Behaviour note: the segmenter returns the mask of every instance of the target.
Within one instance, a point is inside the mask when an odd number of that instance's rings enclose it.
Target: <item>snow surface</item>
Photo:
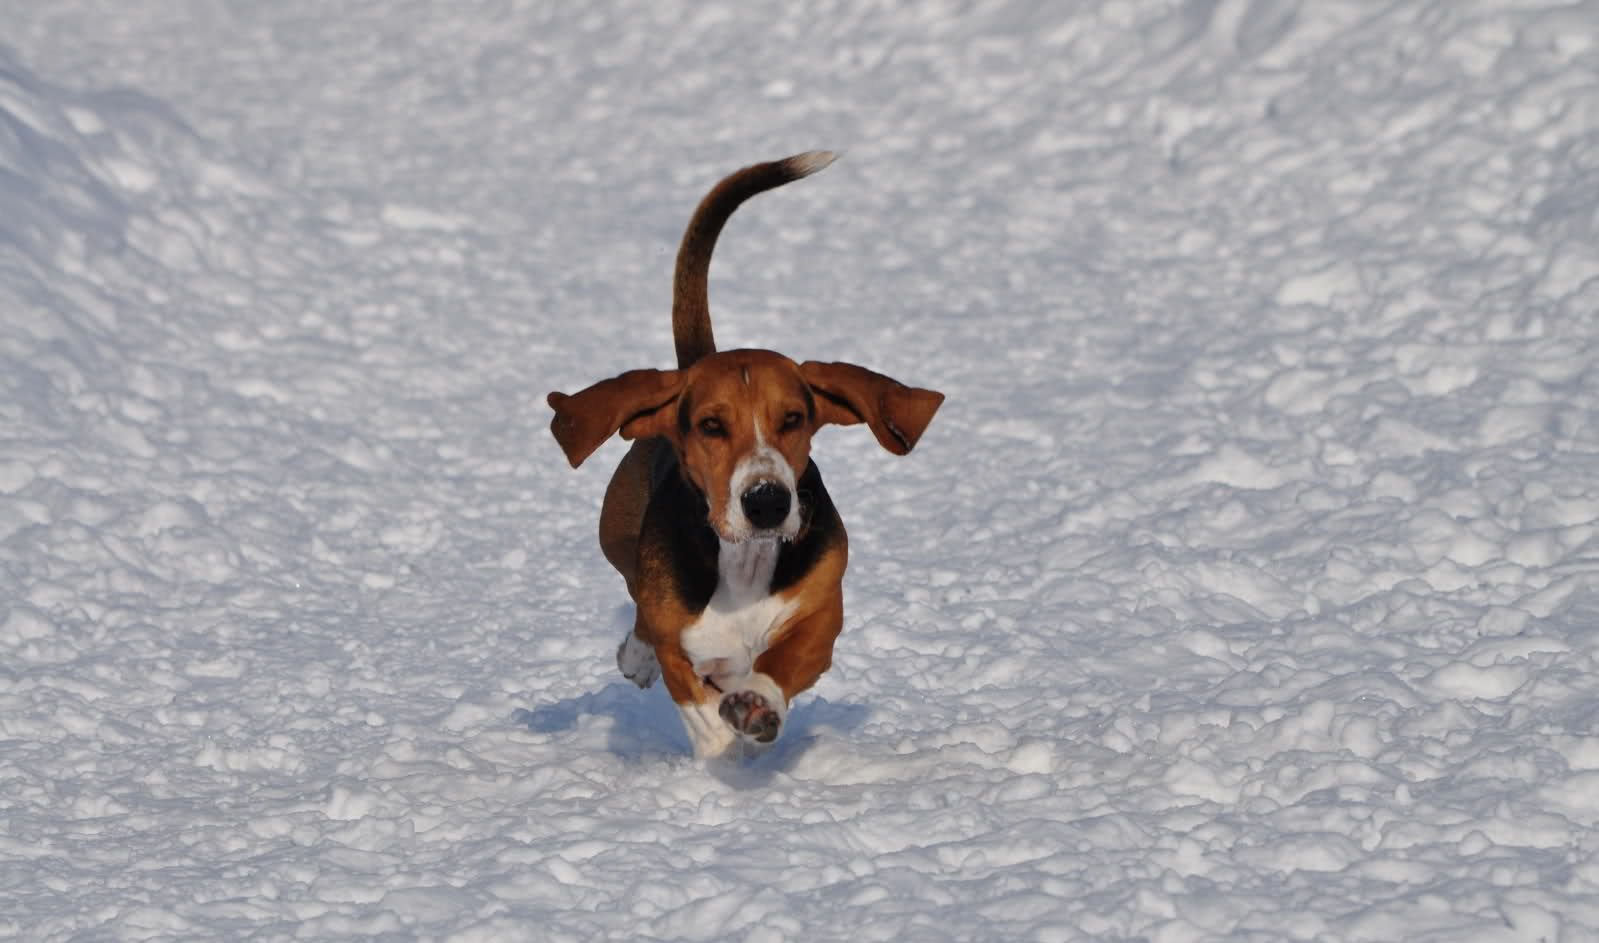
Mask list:
[[[680,940],[1599,940],[1599,3],[1553,0],[972,2],[618,3],[0,0],[0,937],[29,941],[181,939]],[[752,762],[696,764],[664,693],[635,691],[612,664],[630,610],[592,535],[615,444],[573,473],[547,434],[543,393],[670,360],[669,271],[679,232],[703,189],[734,167],[821,146],[846,152],[834,168],[747,206],[724,235],[712,304],[721,343],[862,363],[950,396],[916,453],[896,460],[856,429],[827,432],[817,454],[852,535],[847,622],[834,670],[796,706],[776,751]]]

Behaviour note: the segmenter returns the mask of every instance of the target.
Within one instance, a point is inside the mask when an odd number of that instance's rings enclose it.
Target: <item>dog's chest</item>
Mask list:
[[[713,594],[697,620],[684,631],[681,637],[682,647],[698,670],[707,665],[705,673],[737,675],[749,673],[754,661],[770,644],[775,633],[792,613],[793,603],[771,592],[772,579],[781,550],[781,544],[774,540],[752,540],[734,544],[720,543],[718,559],[718,582]]]

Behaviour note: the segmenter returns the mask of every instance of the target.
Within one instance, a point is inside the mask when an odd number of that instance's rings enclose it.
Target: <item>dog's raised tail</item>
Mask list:
[[[808,176],[830,165],[838,155],[829,151],[809,151],[779,160],[748,166],[729,175],[716,185],[700,202],[683,235],[676,261],[673,295],[673,335],[679,369],[685,368],[716,350],[708,306],[708,272],[715,244],[726,221],[744,201],[762,192]]]

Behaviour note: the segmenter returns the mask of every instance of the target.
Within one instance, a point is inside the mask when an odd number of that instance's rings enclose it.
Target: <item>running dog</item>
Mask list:
[[[882,447],[899,456],[911,452],[945,397],[849,363],[798,362],[769,350],[716,351],[708,308],[708,270],[717,238],[730,215],[749,197],[820,171],[835,159],[831,152],[815,151],[744,168],[725,178],[704,197],[688,224],[676,259],[672,318],[677,370],[637,369],[606,379],[574,394],[550,393],[551,431],[574,468],[614,433],[633,443],[609,481],[598,526],[602,553],[623,578],[636,608],[635,625],[617,650],[621,673],[644,689],[663,677],[699,758],[772,743],[780,735],[790,703],[827,671],[843,621],[842,577],[848,560],[846,532],[810,455],[811,437],[824,425],[866,424]]]

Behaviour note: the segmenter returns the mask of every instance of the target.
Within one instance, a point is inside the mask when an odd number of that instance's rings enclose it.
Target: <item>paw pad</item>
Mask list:
[[[781,725],[781,718],[763,696],[753,691],[744,690],[730,693],[721,698],[719,713],[723,720],[740,733],[762,743],[770,743],[776,739]]]

